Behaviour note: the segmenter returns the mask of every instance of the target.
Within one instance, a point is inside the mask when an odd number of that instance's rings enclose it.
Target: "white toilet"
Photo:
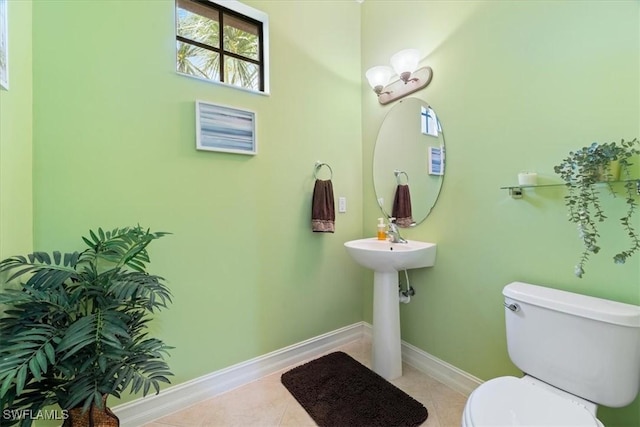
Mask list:
[[[484,383],[471,393],[464,409],[462,427],[531,426],[567,426],[595,427],[604,425],[596,418],[597,404],[614,407],[626,406],[634,400],[640,388],[640,307],[519,282],[514,282],[504,287],[506,328],[509,355],[514,364],[524,372],[523,378],[507,376],[493,379]]]

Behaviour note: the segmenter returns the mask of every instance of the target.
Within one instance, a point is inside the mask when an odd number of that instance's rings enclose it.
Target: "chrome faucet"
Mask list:
[[[394,217],[390,217],[389,220],[388,230],[387,232],[388,240],[392,243],[407,243],[407,240],[401,237],[399,229],[396,223],[396,219]]]

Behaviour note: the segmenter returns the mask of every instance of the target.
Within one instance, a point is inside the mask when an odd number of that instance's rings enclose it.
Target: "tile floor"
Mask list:
[[[193,427],[208,426],[269,427],[273,426],[312,427],[316,425],[306,412],[280,382],[280,375],[293,367],[293,366],[199,403],[184,410],[159,419],[143,427]],[[405,364],[403,368],[403,376],[391,382],[420,402],[428,409],[429,415],[422,427],[459,427],[466,397],[414,368]],[[346,353],[364,365],[370,367],[370,340],[362,339],[336,349]]]

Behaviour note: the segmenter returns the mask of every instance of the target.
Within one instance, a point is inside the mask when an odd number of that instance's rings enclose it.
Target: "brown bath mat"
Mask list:
[[[320,427],[400,427],[418,426],[426,420],[428,415],[427,409],[419,402],[343,352],[334,352],[288,371],[281,376],[282,383],[303,407]]]

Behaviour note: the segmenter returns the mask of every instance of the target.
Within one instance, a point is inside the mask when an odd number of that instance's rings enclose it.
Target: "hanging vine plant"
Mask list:
[[[607,218],[602,208],[599,191],[593,184],[605,181],[612,195],[617,195],[612,182],[619,179],[623,182],[623,193],[627,206],[626,215],[619,220],[630,241],[629,248],[616,254],[613,259],[616,264],[622,264],[636,252],[640,250],[640,236],[633,226],[631,220],[638,207],[637,197],[640,179],[634,179],[630,174],[631,158],[640,154],[640,141],[636,137],[633,140],[607,143],[593,143],[589,146],[570,153],[554,170],[567,183],[568,193],[565,197],[565,203],[568,209],[569,221],[577,225],[579,236],[583,243],[584,249],[575,268],[575,275],[581,278],[584,273],[584,266],[591,254],[597,254],[600,249],[598,242],[599,235],[597,223],[602,222]]]

